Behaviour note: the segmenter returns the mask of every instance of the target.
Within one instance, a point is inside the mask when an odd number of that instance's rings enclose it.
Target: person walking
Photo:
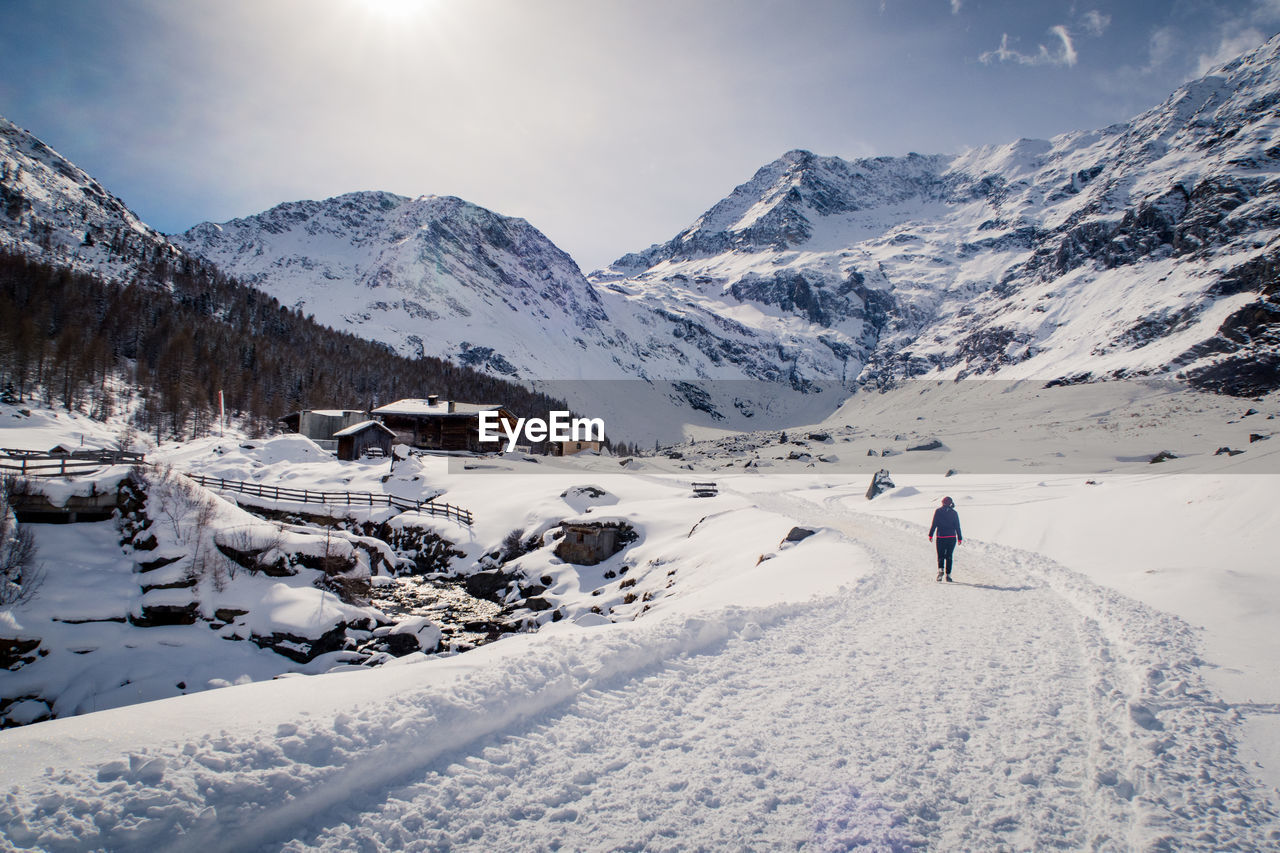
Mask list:
[[[952,581],[951,575],[954,551],[957,545],[963,541],[960,522],[951,497],[943,497],[941,506],[935,510],[929,534],[930,541],[934,541],[935,531],[937,536],[936,545],[938,565],[937,581],[941,582],[945,578],[948,583]]]

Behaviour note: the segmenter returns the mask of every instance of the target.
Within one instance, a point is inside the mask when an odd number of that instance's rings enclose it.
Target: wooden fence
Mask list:
[[[145,464],[144,454],[123,451],[107,450],[93,450],[75,451],[64,454],[12,449],[0,449],[0,473],[13,474],[24,477],[68,477],[115,465],[128,465]]]
[[[204,487],[215,490],[236,492],[279,502],[310,503],[337,505],[379,507],[383,506],[424,513],[432,516],[453,519],[469,527],[473,525],[473,514],[468,510],[456,506],[429,501],[421,501],[384,494],[353,492],[336,492],[281,488],[243,481],[233,481],[193,474],[186,474],[190,479]]]
[[[186,474],[191,480],[207,488],[241,493],[275,501],[337,505],[380,507],[384,506],[452,519],[470,527],[474,523],[471,511],[452,505],[404,498],[383,494],[352,492],[336,492],[281,488],[248,482],[233,481],[193,474]],[[65,454],[0,448],[0,474],[12,474],[23,477],[68,477],[119,464],[147,465],[144,454],[123,451],[103,450],[76,451]]]

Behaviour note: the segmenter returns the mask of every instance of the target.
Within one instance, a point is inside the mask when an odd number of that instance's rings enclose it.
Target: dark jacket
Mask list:
[[[936,531],[938,538],[955,538],[959,540],[963,540],[958,515],[954,507],[945,506],[936,508],[929,534],[931,539]]]

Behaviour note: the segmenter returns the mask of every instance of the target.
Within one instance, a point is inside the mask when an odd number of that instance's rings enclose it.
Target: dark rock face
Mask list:
[[[799,542],[815,534],[815,530],[799,527],[793,527],[788,533],[783,541],[787,543],[792,543]]]
[[[855,284],[863,284],[860,275],[834,290],[824,280],[795,272],[778,272],[771,279],[749,274],[731,285],[730,292],[738,301],[753,301],[777,307],[785,312],[801,316],[813,323],[823,326],[831,326],[838,320],[865,314],[864,304],[855,291]]]
[[[38,638],[0,638],[0,668],[11,671],[19,669],[23,666],[34,661],[42,640]]]
[[[250,639],[259,647],[269,649],[298,663],[306,663],[320,655],[342,649],[345,643],[346,625],[339,625],[317,638],[308,638],[286,633],[275,632],[268,636],[251,635]]]
[[[517,577],[516,575],[494,570],[477,572],[467,576],[464,581],[467,592],[475,597],[493,601],[501,601],[501,595]]]
[[[1234,268],[1220,278],[1213,289],[1216,295],[1256,293],[1257,299],[1236,310],[1222,324],[1214,337],[1198,345],[1176,360],[1185,363],[1207,355],[1222,355],[1214,364],[1188,372],[1187,377],[1194,387],[1239,396],[1259,396],[1280,388],[1280,251],[1273,251],[1255,258]]]
[[[138,562],[138,570],[144,573],[153,571],[178,562],[183,558],[182,554],[179,556],[158,558],[154,560]]]
[[[129,623],[137,627],[150,627],[184,625],[193,625],[199,618],[199,607],[197,603],[193,602],[186,605],[161,605],[143,606],[140,614],[130,614]]]

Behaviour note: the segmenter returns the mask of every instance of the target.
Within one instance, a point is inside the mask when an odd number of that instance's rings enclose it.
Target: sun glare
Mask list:
[[[436,5],[437,0],[359,0],[360,5],[372,16],[378,17],[391,22],[403,22],[416,19],[430,11],[431,7]]]

